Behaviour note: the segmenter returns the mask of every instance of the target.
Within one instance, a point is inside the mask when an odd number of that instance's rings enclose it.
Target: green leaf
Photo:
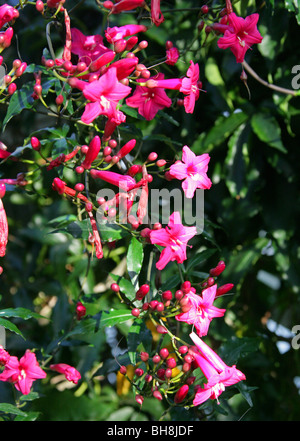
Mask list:
[[[141,270],[144,256],[143,249],[143,244],[139,240],[132,236],[128,249],[127,256],[127,267],[128,273],[132,283],[136,290],[138,289],[138,276]]]
[[[1,310],[0,311],[0,317],[11,317],[20,318],[26,320],[30,319],[31,318],[37,318],[35,319],[43,318],[43,316],[28,309],[22,307],[19,307],[15,308],[9,308]]]
[[[151,331],[147,328],[143,319],[136,319],[130,328],[127,338],[128,346],[128,353],[131,362],[134,366],[136,364],[137,354],[137,349],[140,344],[144,344],[143,345],[144,350],[151,351],[152,339]]]
[[[211,257],[216,251],[216,249],[206,249],[196,254],[189,259],[187,265],[186,270],[187,272],[192,269],[199,264]]]
[[[137,291],[133,285],[132,282],[125,278],[114,274],[110,273],[111,276],[119,286],[122,293],[124,293],[127,298],[132,301],[133,300],[134,300],[136,295],[136,291]]]
[[[106,242],[107,241],[112,241],[119,240],[125,237],[129,234],[130,234],[128,231],[121,227],[117,225],[109,224],[102,224],[98,223],[98,228],[100,235],[101,239]]]
[[[126,309],[118,310],[113,310],[113,309],[108,312],[104,311],[101,316],[100,325],[100,327],[108,327],[112,326],[128,321],[128,320],[133,318],[130,310]]]
[[[20,113],[25,109],[31,109],[33,106],[35,100],[31,96],[33,92],[34,82],[29,82],[20,89],[15,92],[12,96],[9,103],[6,115],[4,119],[3,124],[2,130],[3,132],[7,124],[12,118]]]
[[[300,5],[299,0],[285,0],[285,5],[286,9],[290,12],[294,12],[295,13],[298,24],[300,24]]]
[[[1,412],[22,416],[26,417],[27,415],[27,414],[15,406],[9,403],[0,403],[0,412]]]
[[[282,142],[281,137],[281,130],[279,125],[276,119],[271,115],[264,113],[258,113],[252,116],[251,123],[253,130],[260,140],[268,145],[277,149],[284,153],[288,153]]]
[[[16,325],[5,319],[1,318],[0,319],[0,326],[2,326],[7,329],[19,335],[25,340],[25,338],[21,332]]]
[[[223,116],[219,118],[209,132],[205,132],[200,135],[191,148],[193,152],[197,154],[203,152],[208,152],[221,143],[233,133],[241,124],[245,123],[248,118],[248,115],[241,111],[239,111],[227,116]]]

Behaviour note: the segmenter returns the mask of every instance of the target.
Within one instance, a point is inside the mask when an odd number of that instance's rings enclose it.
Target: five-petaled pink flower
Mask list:
[[[219,38],[218,43],[219,48],[224,49],[230,48],[235,56],[238,63],[243,63],[246,52],[253,44],[259,44],[263,39],[257,28],[257,23],[259,18],[259,14],[255,13],[245,18],[239,17],[235,15],[237,14],[233,13],[228,14],[228,19],[229,25],[226,30],[223,37]]]
[[[237,369],[235,365],[231,367],[227,366],[219,356],[204,342],[193,332],[189,336],[195,344],[199,352],[193,351],[193,356],[196,363],[200,368],[208,381],[203,387],[198,388],[194,399],[193,404],[197,406],[203,403],[208,399],[216,399],[219,405],[218,397],[225,389],[225,387],[230,386],[238,382],[246,379],[245,375]]]
[[[16,388],[20,392],[25,395],[29,394],[33,381],[44,378],[46,377],[46,373],[41,369],[37,361],[34,353],[29,350],[27,350],[24,355],[20,360],[20,362],[16,356],[10,356],[9,359],[5,365],[5,369],[0,375],[0,381],[7,381],[14,384]]]
[[[214,285],[202,291],[202,295],[199,295],[192,292],[186,294],[186,297],[189,301],[190,306],[191,304],[191,308],[188,312],[181,313],[175,316],[176,320],[184,322],[195,326],[197,332],[200,337],[207,335],[209,326],[213,318],[218,317],[222,317],[226,310],[215,307],[213,304],[216,296],[217,286],[215,283]]]
[[[81,374],[73,367],[67,364],[63,363],[57,363],[59,364],[54,364],[50,365],[50,369],[54,371],[58,372],[64,375],[67,380],[74,383],[76,385],[81,378]]]
[[[140,115],[144,117],[148,121],[153,119],[159,110],[161,110],[166,107],[171,107],[172,101],[167,95],[164,88],[157,87],[153,88],[149,88],[145,86],[137,86],[132,96],[126,99],[126,104],[131,107],[137,108]],[[160,73],[151,79],[155,80],[164,80],[164,74]],[[143,82],[143,80],[136,80],[139,82]]]
[[[190,62],[190,66],[187,71],[187,76],[182,79],[181,88],[179,89],[182,93],[186,95],[184,98],[184,105],[186,113],[193,113],[195,105],[195,102],[199,99],[200,91],[202,84],[199,79],[199,67],[198,63],[194,64],[192,60]]]
[[[81,31],[76,28],[72,28],[71,31],[72,44],[71,48],[71,52],[79,57],[79,60],[86,63],[88,66],[93,61],[97,59],[102,55],[107,52],[113,52],[103,44],[103,40],[102,36],[98,35],[85,36]]]
[[[196,189],[198,188],[203,189],[209,189],[212,184],[211,180],[207,177],[208,164],[210,160],[210,156],[208,154],[204,154],[197,156],[191,150],[188,146],[183,146],[182,161],[178,161],[170,167],[170,175],[180,180],[183,180],[182,187],[187,198],[192,198]]]
[[[118,102],[127,96],[131,92],[131,88],[120,83],[117,78],[116,72],[116,68],[111,68],[97,80],[87,84],[83,90],[83,94],[88,101],[91,101],[86,104],[84,112],[81,118],[82,121],[87,124],[91,123],[96,118],[100,115],[104,115],[111,119],[115,115]]]
[[[156,244],[165,247],[162,251],[159,260],[156,264],[157,269],[161,270],[171,261],[176,261],[181,264],[187,257],[186,252],[187,242],[198,233],[196,227],[186,227],[182,225],[181,220],[180,212],[174,212],[170,217],[167,227],[156,230],[151,230],[149,237],[152,244]]]
[[[105,35],[108,42],[112,44],[126,37],[134,35],[137,33],[147,31],[147,27],[144,25],[133,24],[129,24],[119,27],[115,26],[111,28],[109,26],[105,31]]]

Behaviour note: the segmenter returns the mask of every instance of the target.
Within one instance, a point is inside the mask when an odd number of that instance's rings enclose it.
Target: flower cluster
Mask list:
[[[25,395],[29,394],[31,390],[33,382],[39,379],[46,379],[47,374],[40,366],[36,358],[35,353],[27,349],[25,353],[19,360],[18,357],[10,355],[1,345],[0,347],[0,366],[4,367],[3,372],[0,373],[0,381],[12,383],[18,391]],[[77,384],[82,375],[73,367],[63,363],[50,365],[50,369],[58,372],[64,375],[67,380],[76,384]]]
[[[150,353],[143,351],[139,354],[139,359],[133,369],[133,375],[129,374],[129,366],[120,366],[119,376],[125,376],[133,385],[137,392],[135,398],[138,403],[142,404],[145,397],[154,397],[159,400],[165,399],[172,405],[182,403],[185,407],[192,406],[199,406],[208,399],[216,399],[219,405],[218,398],[225,388],[246,379],[244,374],[234,366],[227,366],[212,348],[203,341],[202,337],[207,336],[210,324],[214,318],[223,316],[226,310],[214,306],[215,299],[227,293],[233,288],[233,284],[227,284],[218,287],[216,279],[225,269],[224,261],[220,261],[216,268],[212,268],[208,277],[196,288],[188,281],[183,282],[178,290],[174,293],[170,290],[161,292],[152,298],[149,284],[142,285],[136,293],[136,298],[132,305],[132,315],[144,319],[153,333],[157,335],[158,344],[154,347],[154,352]],[[174,317],[179,322],[183,322],[192,326],[192,330],[189,334],[192,343],[187,343],[171,332],[172,327],[170,322]],[[115,282],[111,287],[114,292],[119,293],[121,288]],[[206,379],[208,383],[202,383]],[[199,376],[199,367],[201,372]]]
[[[88,241],[97,259],[104,259],[103,240],[100,227],[107,223],[121,226],[143,246],[152,246],[156,257],[155,266],[158,275],[171,261],[181,266],[188,258],[188,253],[198,232],[196,226],[185,226],[178,210],[172,212],[165,227],[160,222],[151,223],[148,218],[149,192],[155,175],[164,183],[171,180],[180,181],[182,191],[187,199],[196,198],[198,189],[209,190],[212,184],[209,174],[210,155],[206,153],[196,155],[188,145],[184,145],[174,160],[167,160],[153,151],[145,156],[142,148],[134,134],[126,140],[119,136],[119,128],[126,127],[127,114],[131,112],[146,123],[153,120],[160,111],[181,106],[187,117],[196,111],[202,88],[199,63],[185,58],[187,68],[181,76],[172,73],[183,54],[170,40],[166,41],[163,61],[155,65],[147,64],[144,54],[148,46],[146,25],[133,23],[120,26],[107,26],[102,35],[86,35],[73,26],[64,0],[36,0],[36,10],[45,17],[59,19],[64,31],[61,55],[56,57],[51,45],[41,58],[41,66],[30,68],[33,76],[30,105],[43,105],[51,115],[60,118],[69,112],[68,119],[81,127],[75,143],[73,137],[64,152],[45,151],[47,140],[38,138],[40,131],[32,133],[26,146],[37,160],[33,162],[51,178],[53,193],[72,202],[81,216],[87,220],[89,234]],[[142,351],[132,379],[127,374],[127,368],[121,365],[120,374],[127,376],[137,390],[136,401],[141,405],[145,396],[152,396],[160,400],[164,398],[171,403],[198,406],[210,398],[217,400],[226,387],[245,379],[245,375],[233,366],[229,366],[202,340],[208,333],[212,319],[225,316],[225,309],[216,305],[221,297],[234,287],[231,283],[218,286],[215,279],[225,270],[225,263],[221,260],[206,279],[194,285],[189,281],[184,281],[176,292],[158,290],[153,297],[150,280],[137,288],[135,299],[129,299],[116,282],[110,287],[127,306],[132,319],[143,319],[159,337],[159,344],[168,336],[170,343],[154,347],[154,354]],[[65,363],[41,364],[41,369],[34,352],[27,350],[20,360],[0,347],[1,381],[12,383],[21,394],[28,394],[35,380],[46,378],[46,368],[61,374],[76,385],[82,376],[75,368]],[[262,42],[262,38],[257,29],[258,13],[244,18],[236,16],[227,2],[227,8],[221,19],[210,26],[210,31],[218,35],[218,47],[222,49],[230,48],[239,63],[243,63],[246,52],[252,45]],[[101,5],[108,17],[137,9],[148,15],[150,25],[160,26],[165,20],[160,8],[160,0],[151,0],[150,8],[144,0],[121,0],[114,2],[105,0]],[[30,174],[22,173],[15,178],[0,179],[0,257],[5,257],[8,240],[8,223],[3,203],[7,185],[23,187],[30,183],[34,170]],[[19,16],[18,9],[4,4],[0,9],[0,52],[10,46],[13,35],[13,23]],[[17,87],[15,81],[26,72],[27,64],[16,58],[0,89],[0,94],[5,102],[14,97]],[[174,325],[191,326],[190,338],[193,344],[183,341],[173,331]],[[118,189],[112,198],[97,197],[90,187],[98,188],[105,185]],[[74,318],[85,321],[87,309],[83,299],[77,298],[75,304]],[[43,78],[56,79],[55,99],[45,99],[48,92],[50,96],[55,88],[45,91]],[[4,162],[17,159],[0,143],[0,159]],[[72,173],[72,184],[67,181]],[[64,173],[67,168],[70,174]]]

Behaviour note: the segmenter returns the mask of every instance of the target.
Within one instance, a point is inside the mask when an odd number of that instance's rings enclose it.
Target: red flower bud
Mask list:
[[[177,404],[182,402],[185,398],[189,390],[189,386],[186,384],[182,386],[181,386],[179,390],[176,393],[174,398],[174,402]]]

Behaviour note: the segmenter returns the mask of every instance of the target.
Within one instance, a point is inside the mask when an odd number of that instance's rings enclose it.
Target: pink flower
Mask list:
[[[89,145],[89,148],[85,156],[85,158],[81,165],[83,167],[86,169],[90,168],[93,162],[97,157],[101,148],[101,143],[100,138],[99,136],[95,136],[91,141]]]
[[[168,262],[176,260],[178,263],[182,263],[187,258],[186,253],[187,242],[194,236],[197,234],[196,227],[186,227],[182,225],[180,214],[179,212],[174,212],[171,216],[167,227],[156,230],[151,230],[149,237],[152,244],[156,244],[165,247],[162,251],[159,260],[156,264],[156,268],[160,270],[166,266]]]
[[[113,117],[116,112],[116,108],[119,101],[124,98],[131,92],[131,88],[120,83],[117,78],[116,73],[116,68],[111,68],[97,80],[90,83],[83,89],[83,93],[86,99],[90,101],[90,102],[86,104],[85,110],[81,118],[82,121],[87,124],[91,123],[96,118],[100,115],[105,115],[109,118]]]
[[[191,308],[188,312],[181,313],[175,316],[176,320],[185,322],[192,325],[196,328],[197,332],[200,337],[207,335],[209,326],[213,318],[223,316],[226,310],[224,309],[220,309],[212,305],[216,296],[217,286],[216,284],[202,291],[202,296],[198,295],[192,292],[186,294],[186,297],[189,301]]]
[[[167,57],[166,64],[171,65],[175,65],[178,60],[179,56],[179,51],[176,47],[172,47],[168,49],[167,48],[166,55]]]
[[[126,11],[131,10],[144,5],[146,1],[142,0],[121,0],[117,2],[112,6],[111,11],[112,14],[117,14],[123,11]]]
[[[190,62],[190,66],[187,71],[187,77],[183,78],[181,86],[180,91],[186,95],[184,98],[184,106],[187,113],[193,113],[195,105],[195,103],[198,99],[200,94],[200,89],[202,85],[199,81],[199,67],[198,63],[194,64],[192,60]]]
[[[4,371],[0,375],[0,381],[7,381],[13,383],[18,391],[25,395],[29,394],[33,381],[44,378],[46,377],[46,373],[41,369],[36,359],[36,355],[29,350],[27,350],[24,355],[19,361],[17,357],[11,355],[5,366]]]
[[[119,40],[123,39],[128,36],[131,36],[137,33],[147,31],[147,27],[145,25],[129,24],[130,25],[126,25],[119,27],[115,26],[111,28],[109,26],[105,31],[105,35],[108,42],[112,44]]]
[[[135,179],[131,177],[132,176],[117,174],[119,173],[109,171],[92,169],[89,174],[94,178],[102,179],[103,180],[113,185],[117,186],[121,189],[127,191],[129,191],[135,188],[137,184],[136,183]]]
[[[227,366],[219,356],[193,332],[191,332],[190,337],[200,352],[192,352],[196,363],[200,368],[208,381],[203,388],[199,388],[196,393],[193,403],[196,406],[200,405],[208,399],[216,399],[218,403],[218,398],[225,389],[225,387],[230,386],[238,382],[246,379],[245,375],[237,369],[235,365],[231,367]]]
[[[170,174],[171,176],[180,180],[183,180],[182,187],[187,198],[192,198],[197,188],[205,189],[209,189],[212,184],[211,180],[207,177],[208,164],[210,160],[210,156],[207,154],[203,154],[199,156],[195,155],[188,146],[183,146],[182,161],[178,161],[170,167]]]
[[[81,374],[73,367],[67,364],[63,363],[58,363],[60,364],[56,364],[50,365],[50,369],[54,371],[58,372],[64,375],[68,381],[72,382],[76,385],[81,378]]]
[[[18,10],[13,7],[8,5],[9,4],[5,4],[0,7],[0,28],[1,28],[8,22],[19,17],[19,13]]]
[[[6,247],[8,240],[8,225],[6,213],[3,205],[2,198],[4,196],[5,192],[6,189],[5,184],[1,183],[0,186],[0,257],[1,257],[5,256],[6,252]]]
[[[73,54],[78,56],[80,61],[84,62],[88,65],[93,61],[97,59],[102,55],[107,52],[113,52],[103,44],[103,40],[102,36],[98,35],[85,36],[81,31],[76,28],[71,28],[72,45],[71,50]]]
[[[0,345],[0,365],[5,365],[8,361],[10,357],[9,353],[4,349],[2,345]]]
[[[238,17],[235,13],[231,12],[228,16],[229,25],[225,32],[223,37],[219,38],[218,43],[219,48],[224,49],[230,48],[236,58],[237,63],[243,63],[246,52],[253,44],[259,44],[263,39],[257,28],[257,23],[260,15],[256,13],[248,16],[244,19],[242,17]]]
[[[153,88],[149,88],[145,86],[137,86],[132,96],[126,99],[126,103],[129,107],[137,108],[140,115],[144,117],[148,121],[153,119],[159,110],[161,110],[166,107],[170,107],[173,101],[168,97],[163,88],[157,87]],[[155,81],[164,79],[164,74],[160,73],[153,78]],[[143,82],[143,80],[138,80],[138,82]]]
[[[164,21],[164,17],[160,9],[160,0],[151,0],[151,18],[153,23],[157,26],[158,26]]]

